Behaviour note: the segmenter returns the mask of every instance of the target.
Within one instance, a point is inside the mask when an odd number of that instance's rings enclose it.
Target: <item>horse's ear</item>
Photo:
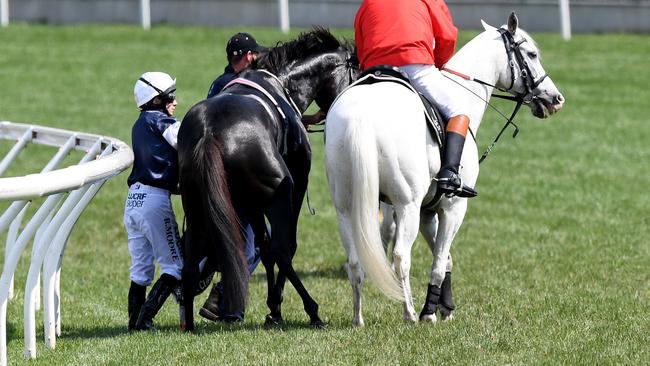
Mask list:
[[[486,31],[489,31],[496,30],[496,28],[488,24],[482,19],[481,18],[481,23],[483,27]]]
[[[508,26],[508,30],[513,37],[518,27],[518,19],[514,11],[509,15],[507,24]]]

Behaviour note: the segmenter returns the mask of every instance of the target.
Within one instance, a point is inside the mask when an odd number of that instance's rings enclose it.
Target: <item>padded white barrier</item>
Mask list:
[[[114,138],[41,126],[1,121],[0,126],[0,139],[17,141],[0,162],[0,177],[29,143],[57,147],[56,151],[40,173],[14,177],[0,178],[0,201],[13,201],[0,217],[0,232],[7,230],[4,266],[0,278],[0,366],[7,365],[6,332],[7,301],[13,296],[13,277],[19,260],[28,243],[34,239],[25,289],[24,317],[25,357],[36,358],[35,311],[38,306],[40,269],[43,269],[44,334],[46,346],[55,348],[56,336],[61,334],[60,310],[60,271],[63,253],[72,229],[83,211],[106,180],[129,168],[133,162],[133,152],[127,144]],[[78,164],[56,169],[73,149],[85,152]],[[22,225],[23,217],[32,200],[40,197],[47,197],[26,224]]]

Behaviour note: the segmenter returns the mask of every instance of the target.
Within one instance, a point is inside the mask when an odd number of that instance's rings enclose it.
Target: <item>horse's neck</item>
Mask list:
[[[302,85],[300,80],[296,80],[291,77],[290,74],[279,76],[279,79],[287,92],[287,94],[291,99],[290,101],[301,114],[305,112],[313,100],[310,96],[306,96],[302,88],[296,88],[297,85]]]
[[[505,52],[503,46],[490,34],[484,32],[470,41],[464,46],[451,58],[446,67],[450,69],[467,75],[493,85],[497,83],[503,64],[507,62]],[[468,81],[456,76],[451,76],[467,90],[464,109],[467,113],[470,120],[470,128],[476,133],[480,125],[486,109],[486,103],[489,99],[493,91],[492,87],[482,85],[476,82]]]
[[[289,71],[285,74],[278,76],[288,90],[294,102],[302,114],[304,113],[316,97],[317,87],[321,82],[324,75],[329,75],[332,71],[330,65],[325,65],[320,57],[315,57],[303,61],[297,62],[287,68]]]

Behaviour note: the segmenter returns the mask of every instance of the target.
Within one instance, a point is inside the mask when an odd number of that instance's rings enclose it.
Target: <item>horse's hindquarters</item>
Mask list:
[[[415,197],[427,191],[431,178],[429,156],[428,150],[438,150],[429,136],[424,118],[423,106],[418,96],[403,86],[395,83],[385,82],[376,84],[355,87],[341,95],[328,114],[326,128],[326,159],[332,164],[328,167],[328,175],[332,171],[342,171],[339,175],[343,175],[351,168],[346,165],[349,157],[345,155],[345,141],[350,138],[350,129],[357,124],[363,124],[365,133],[369,133],[376,142],[377,167],[379,176],[378,184],[381,195],[393,203],[404,203],[414,199],[414,193],[411,187],[416,185]],[[349,186],[350,182],[341,182],[343,187]]]
[[[348,252],[351,284],[355,288],[355,282],[364,275],[354,272],[360,262],[362,269],[381,291],[391,297],[405,301],[405,292],[388,263],[379,234],[378,215],[378,201],[380,193],[397,205],[418,205],[430,183],[426,149],[428,139],[422,104],[419,97],[401,85],[388,83],[354,87],[341,95],[328,114],[326,129],[326,165],[329,184],[339,219],[341,239]],[[362,323],[360,314],[355,314],[355,322]],[[355,310],[360,304],[355,297]],[[354,290],[355,296],[360,296],[360,291]]]

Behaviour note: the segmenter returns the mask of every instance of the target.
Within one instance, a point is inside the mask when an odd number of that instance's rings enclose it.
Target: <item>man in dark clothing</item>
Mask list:
[[[220,92],[227,83],[236,78],[239,73],[249,67],[252,62],[256,59],[261,52],[267,51],[267,48],[259,45],[251,35],[247,33],[237,33],[231,37],[227,44],[226,49],[228,64],[225,68],[223,74],[214,80],[208,92],[207,98],[213,97]]]

